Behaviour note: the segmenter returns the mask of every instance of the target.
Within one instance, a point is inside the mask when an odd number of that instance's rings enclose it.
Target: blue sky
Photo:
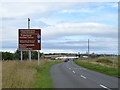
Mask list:
[[[2,26],[0,28],[2,28],[2,37],[0,42],[2,43],[2,51],[9,51],[13,52],[17,49],[18,45],[18,29],[23,28],[27,28],[27,18],[31,18],[31,28],[43,29],[42,30],[42,48],[41,52],[49,53],[60,52],[76,53],[78,52],[85,53],[87,50],[87,40],[90,39],[90,53],[104,53],[116,53],[117,55],[118,47],[118,3],[116,2],[48,2],[44,3],[40,2],[39,3],[33,2],[19,2],[21,3],[15,2],[3,2],[1,7],[0,8],[0,13],[2,13],[2,19],[1,17],[2,22]]]

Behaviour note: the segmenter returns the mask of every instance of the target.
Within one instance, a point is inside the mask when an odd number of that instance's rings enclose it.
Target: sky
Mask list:
[[[0,42],[1,46],[0,51],[7,51],[14,52],[18,47],[18,29],[27,29],[27,18],[31,18],[31,29],[41,29],[42,31],[42,48],[41,52],[48,53],[78,53],[78,52],[82,53],[86,53],[87,49],[87,42],[89,38],[90,42],[90,53],[105,54],[117,54],[118,52],[118,3],[116,2],[76,2],[72,1],[74,2],[3,2],[1,3],[0,12],[2,15],[0,22],[0,30],[1,28],[0,35]]]

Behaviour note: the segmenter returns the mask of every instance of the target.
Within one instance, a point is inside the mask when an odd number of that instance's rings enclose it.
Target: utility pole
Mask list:
[[[28,29],[30,29],[30,18],[28,18]],[[29,59],[31,63],[31,51],[29,49]]]
[[[80,60],[80,52],[78,52],[78,56]]]
[[[30,29],[30,18],[28,18],[28,29]]]
[[[88,59],[89,57],[89,38],[88,40]]]

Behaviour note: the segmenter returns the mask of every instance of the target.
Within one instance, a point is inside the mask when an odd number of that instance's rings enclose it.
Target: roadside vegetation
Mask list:
[[[21,62],[17,60],[6,60],[8,61],[3,61],[2,64],[2,88],[53,88],[52,82],[50,76],[49,70],[52,65],[62,62],[63,61],[55,61],[41,60],[40,65],[37,64],[37,60],[34,60],[30,63],[29,61],[25,61]]]
[[[2,57],[3,62],[5,60],[20,60],[20,52],[21,51],[17,50],[13,53],[9,52],[0,52],[0,53]],[[37,59],[38,57],[38,52],[36,51],[31,51],[32,57],[32,59]],[[28,56],[28,51],[22,51],[23,53],[23,59],[26,60],[27,60],[29,55]],[[42,54],[44,53],[40,53],[40,56],[44,55]]]
[[[50,75],[50,74],[49,70],[52,65],[57,64],[62,62],[64,61],[44,61],[46,62],[42,62],[44,63],[40,65],[42,66],[36,68],[37,70],[36,79],[34,84],[34,88],[54,88],[52,82]]]
[[[119,73],[120,66],[118,62],[118,58],[116,55],[114,58],[108,57],[103,57],[95,58],[91,58],[87,59],[89,58],[75,59],[74,62],[80,66],[87,68],[91,70],[92,70],[106,74],[111,76],[118,77],[120,78],[120,71]]]

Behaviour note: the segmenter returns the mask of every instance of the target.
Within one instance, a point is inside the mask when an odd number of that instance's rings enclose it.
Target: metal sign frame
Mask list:
[[[18,36],[19,34],[18,38],[19,36],[18,40],[19,42],[17,43],[19,43],[18,46],[18,50],[20,50],[21,52],[21,63],[23,59],[23,52],[22,51],[30,50],[29,51],[29,60],[31,63],[31,50],[27,49],[27,45],[29,46],[29,44],[34,44],[34,47],[29,47],[30,48],[33,50],[38,50],[38,66],[40,63],[40,57],[39,52],[40,54],[39,50],[41,50],[41,29],[30,29],[30,20],[28,17],[28,29],[19,29]],[[23,32],[22,35],[22,39],[20,38],[21,34],[20,30],[23,30],[21,31],[24,32],[24,34]],[[25,31],[28,32],[25,30],[29,30],[30,32],[26,33],[25,34]],[[21,49],[21,47],[22,46],[25,47]],[[22,40],[24,41],[20,41],[20,40],[24,39]],[[31,34],[30,33],[32,31],[33,31]],[[22,45],[23,43],[24,45]],[[26,46],[24,46],[25,44]],[[20,45],[21,43],[21,46]]]

